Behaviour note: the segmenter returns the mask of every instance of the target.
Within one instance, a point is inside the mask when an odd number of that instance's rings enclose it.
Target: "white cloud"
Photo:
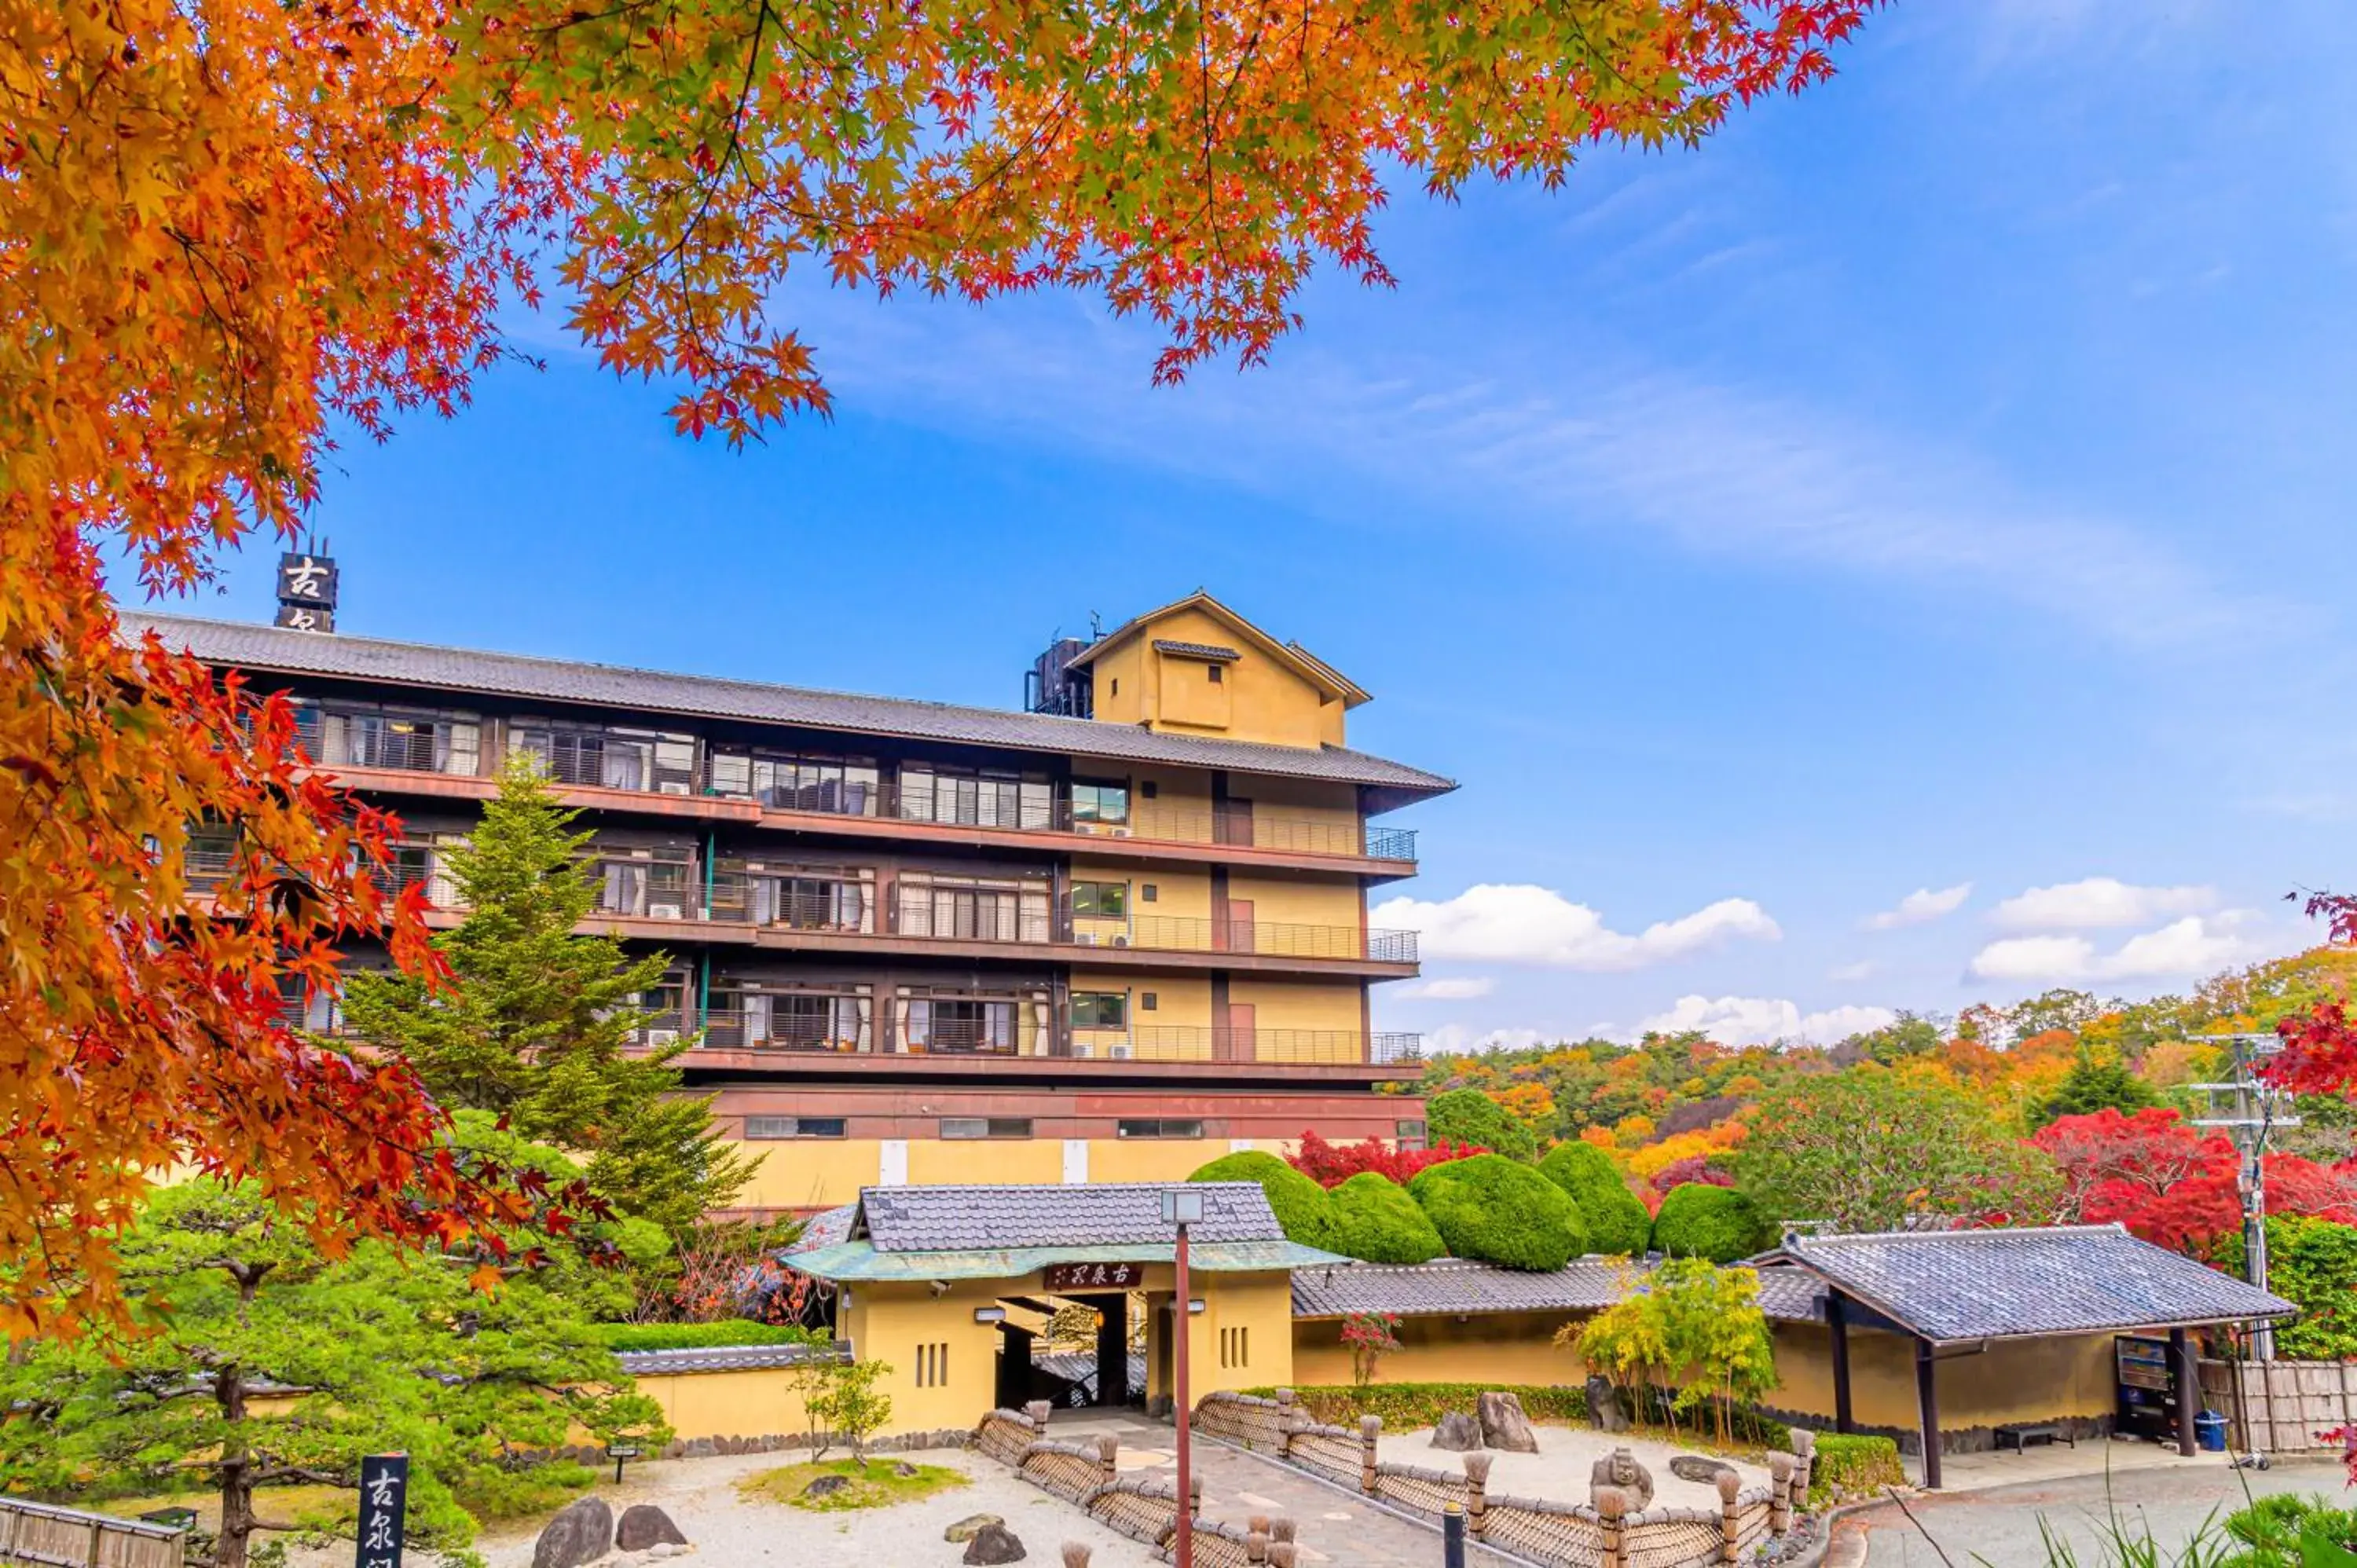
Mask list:
[[[1388,900],[1370,913],[1372,924],[1418,930],[1426,959],[1514,963],[1592,972],[1627,972],[1669,961],[1737,939],[1777,940],[1781,929],[1755,901],[1740,898],[1721,899],[1678,919],[1658,922],[1633,935],[1610,930],[1598,912],[1539,886],[1482,884],[1446,901],[1422,901],[1403,897]]]
[[[1827,971],[1827,978],[1837,983],[1855,983],[1869,977],[1875,971],[1877,966],[1871,961],[1860,961],[1834,966]]]
[[[2031,888],[1997,905],[1990,918],[1998,925],[2010,929],[2051,931],[2126,927],[2161,918],[2205,912],[2217,903],[2216,890],[2208,886],[2138,886],[2099,875],[2071,883]]]
[[[1713,998],[1690,994],[1680,997],[1669,1011],[1642,1019],[1639,1030],[1669,1034],[1698,1029],[1724,1045],[1740,1045],[1781,1041],[1828,1043],[1889,1025],[1897,1018],[1894,1012],[1878,1006],[1846,1005],[1804,1015],[1791,1000],[1731,996]]]
[[[1404,999],[1453,1000],[1477,999],[1490,994],[1495,987],[1494,978],[1483,976],[1436,978],[1405,987],[1390,993]]]
[[[1970,896],[1974,884],[1967,882],[1941,890],[1921,888],[1902,897],[1895,908],[1874,914],[1862,922],[1864,929],[1877,930],[1898,929],[1932,922],[1955,911]]]
[[[1480,1030],[1465,1025],[1448,1025],[1424,1034],[1423,1049],[1426,1056],[1473,1054],[1491,1051],[1525,1049],[1565,1037],[1560,1032],[1522,1027]]]
[[[2083,936],[2051,934],[2004,939],[1986,945],[1971,961],[1970,973],[1977,979],[2040,983],[2190,977],[2211,973],[2255,956],[2256,947],[2234,929],[2250,917],[2244,911],[2226,911],[2213,917],[2190,916],[2130,939],[2111,953],[2099,952],[2093,941]]]

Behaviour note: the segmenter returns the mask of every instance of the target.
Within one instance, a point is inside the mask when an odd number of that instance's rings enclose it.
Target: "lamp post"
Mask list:
[[[1189,1228],[1204,1219],[1203,1191],[1182,1185],[1165,1188],[1161,1196],[1161,1219],[1175,1227],[1175,1290],[1173,1321],[1174,1413],[1176,1420],[1177,1499],[1173,1557],[1174,1568],[1193,1568],[1191,1519],[1192,1484],[1189,1344],[1191,1337],[1192,1297],[1189,1273]]]

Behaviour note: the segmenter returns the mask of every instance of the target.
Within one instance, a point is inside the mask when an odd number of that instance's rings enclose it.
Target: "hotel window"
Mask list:
[[[694,850],[682,846],[626,846],[591,844],[590,849],[593,884],[597,890],[597,912],[629,918],[677,920],[696,918],[700,913]]]
[[[1149,1012],[1158,1010],[1158,993],[1149,991],[1141,993],[1140,1000],[1141,1010]]]
[[[567,726],[537,720],[522,720],[511,729],[511,752],[533,757],[548,778],[566,785],[682,795],[694,794],[696,776],[696,742],[693,736],[647,731]]]
[[[1076,823],[1125,823],[1129,818],[1128,789],[1125,784],[1075,781],[1071,787],[1071,817]]]
[[[877,815],[880,795],[878,768],[871,759],[811,755],[743,751],[714,752],[708,765],[709,788],[714,794],[752,798],[769,809],[864,816]]]
[[[985,1117],[945,1117],[940,1121],[939,1134],[942,1140],[1028,1139],[1033,1136],[1033,1121],[1028,1118]]]
[[[1124,1119],[1116,1122],[1117,1137],[1124,1139],[1166,1138],[1170,1139],[1200,1139],[1203,1135],[1203,1124],[1200,1119]]]
[[[795,929],[863,932],[874,930],[875,874],[873,868],[843,866],[783,866],[759,862],[725,862],[713,881],[712,900],[714,918]]]
[[[1127,1026],[1127,996],[1119,993],[1076,993],[1070,997],[1071,1026],[1075,1029],[1125,1029]]]
[[[1216,662],[1207,666],[1209,682],[1214,684],[1220,684],[1223,682],[1223,667]]]
[[[901,935],[972,940],[1045,942],[1049,939],[1049,890],[1045,880],[954,876],[926,873],[902,875],[896,887],[897,932]]]
[[[901,818],[952,825],[1043,830],[1054,826],[1053,788],[1046,779],[997,772],[963,772],[925,764],[903,764],[899,772]]]
[[[323,766],[369,767],[464,775],[479,772],[480,725],[474,714],[399,711],[369,704],[305,704],[296,709],[297,737],[314,760]]]
[[[1158,884],[1146,883],[1140,886],[1140,898],[1143,903],[1153,903],[1158,901]]]
[[[865,985],[834,990],[760,983],[724,982],[712,997],[704,1042],[708,1047],[802,1051],[862,1052],[870,1049],[871,999]]]
[[[751,1116],[745,1118],[745,1137],[749,1140],[772,1140],[803,1138],[844,1138],[846,1134],[846,1119],[840,1117]]]
[[[1395,1139],[1402,1149],[1423,1149],[1427,1133],[1426,1122],[1419,1119],[1403,1119],[1395,1122]]]
[[[623,1000],[626,1010],[643,1015],[630,1036],[631,1043],[645,1046],[662,1046],[676,1043],[682,1031],[687,993],[688,978],[685,972],[676,970],[651,987],[630,994]]]
[[[1072,914],[1080,918],[1122,919],[1127,917],[1128,888],[1126,884],[1113,882],[1075,882],[1071,888]]]

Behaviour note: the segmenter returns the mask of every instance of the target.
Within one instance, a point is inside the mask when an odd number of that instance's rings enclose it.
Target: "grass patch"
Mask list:
[[[820,1512],[839,1512],[883,1507],[919,1499],[970,1484],[968,1476],[955,1468],[877,1457],[869,1459],[864,1466],[851,1459],[791,1465],[740,1480],[737,1490],[744,1496]],[[813,1482],[827,1477],[844,1477],[846,1485],[815,1497],[807,1494]]]
[[[1527,1417],[1535,1423],[1571,1424],[1586,1420],[1585,1387],[1442,1383],[1377,1383],[1364,1389],[1348,1385],[1296,1387],[1297,1400],[1312,1419],[1326,1424],[1354,1425],[1364,1413],[1381,1416],[1386,1432],[1402,1433],[1437,1425],[1442,1415],[1453,1412],[1472,1412],[1481,1392],[1494,1391],[1517,1394]],[[1244,1391],[1260,1397],[1272,1397],[1273,1387]]]

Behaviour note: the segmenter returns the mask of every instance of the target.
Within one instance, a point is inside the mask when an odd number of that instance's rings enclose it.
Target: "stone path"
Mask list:
[[[1370,1505],[1355,1490],[1329,1485],[1296,1468],[1245,1450],[1198,1436],[1192,1457],[1202,1486],[1202,1517],[1241,1526],[1253,1515],[1287,1515],[1297,1522],[1300,1561],[1306,1564],[1336,1563],[1353,1568],[1438,1568],[1443,1556],[1439,1531]],[[1060,1412],[1050,1419],[1049,1436],[1067,1442],[1110,1432],[1122,1441],[1121,1469],[1167,1477],[1175,1475],[1174,1429],[1134,1415],[1077,1416]],[[1468,1562],[1500,1568],[1510,1561],[1477,1546],[1469,1546]]]

